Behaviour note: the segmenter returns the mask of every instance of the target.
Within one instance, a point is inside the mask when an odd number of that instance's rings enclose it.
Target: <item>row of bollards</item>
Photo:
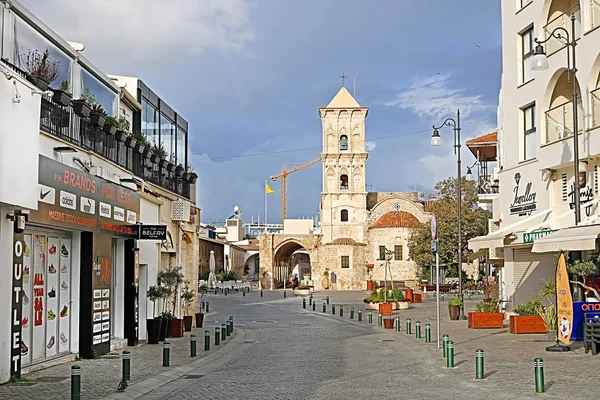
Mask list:
[[[455,350],[454,343],[447,334],[443,334],[442,341],[443,356],[446,361],[446,368],[455,368]],[[543,358],[535,358],[534,365],[535,389],[536,393],[545,393]],[[475,379],[485,379],[484,360],[484,349],[477,349],[475,353]],[[425,323],[425,343],[431,343],[431,324]],[[415,336],[418,340],[422,338],[420,321],[415,321]],[[412,322],[410,318],[406,318],[406,334],[412,334]],[[400,325],[401,327],[400,318],[396,316],[394,322],[394,328],[397,332],[401,332]],[[323,313],[327,313],[327,306],[330,302],[328,295],[323,305]],[[367,318],[369,324],[373,324],[373,312],[369,310]],[[382,326],[383,315],[378,313],[378,326]],[[312,303],[314,312],[316,303],[313,299],[311,293],[308,304]],[[355,307],[351,307],[350,312],[350,319],[354,319]],[[332,315],[336,315],[336,305],[332,304],[331,309]],[[343,318],[343,306],[339,305],[339,315]],[[358,321],[362,321],[362,310],[358,310]],[[306,308],[306,300],[303,298],[303,308]],[[445,295],[441,294],[439,298],[443,301]]]

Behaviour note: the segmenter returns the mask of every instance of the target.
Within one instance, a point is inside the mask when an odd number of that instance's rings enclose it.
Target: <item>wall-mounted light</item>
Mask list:
[[[90,171],[90,169],[86,163],[80,159],[76,157],[73,157],[73,162],[78,164],[81,168],[85,170],[85,172],[89,173]]]
[[[518,237],[515,233],[511,233],[508,237],[509,240],[513,240],[513,241],[517,239]]]
[[[74,148],[70,146],[57,146],[53,148],[54,151],[60,153],[74,153],[78,151]]]

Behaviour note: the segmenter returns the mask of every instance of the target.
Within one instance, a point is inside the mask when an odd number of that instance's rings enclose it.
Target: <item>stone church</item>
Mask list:
[[[316,228],[297,223],[293,220],[285,220],[283,234],[260,234],[260,252],[261,284],[265,289],[282,287],[294,269],[294,261],[299,254],[309,259],[310,267],[310,277],[303,272],[299,279],[310,280],[316,291],[323,289],[323,277],[328,276],[330,289],[365,289],[367,280],[383,281],[386,268],[388,278],[397,281],[416,280],[416,265],[409,257],[408,243],[412,228],[427,222],[432,217],[418,200],[418,194],[413,192],[367,193],[366,188],[366,164],[368,156],[365,146],[365,123],[369,108],[359,105],[346,88],[342,88],[326,107],[318,108],[322,124],[322,186],[320,210],[320,226]]]

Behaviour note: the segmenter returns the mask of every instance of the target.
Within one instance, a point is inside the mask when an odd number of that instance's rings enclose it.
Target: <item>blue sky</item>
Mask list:
[[[357,73],[356,100],[370,109],[367,121],[367,139],[375,145],[368,158],[367,177],[369,191],[431,190],[436,181],[455,173],[455,158],[452,152],[452,131],[448,128],[441,132],[445,145],[438,149],[429,147],[430,129],[460,108],[463,113],[463,140],[494,130],[501,73],[500,2],[487,0],[380,0],[373,2],[358,0],[172,0],[169,7],[157,0],[107,0],[102,2],[80,1],[76,7],[71,0],[22,0],[24,4],[66,39],[85,43],[84,54],[107,73],[139,76],[190,122],[190,153],[198,175],[198,201],[204,223],[229,216],[235,204],[240,206],[245,220],[264,214],[264,181],[279,171],[285,161],[289,167],[319,157],[320,125],[317,109],[327,104],[341,87],[341,73],[348,75],[347,86],[352,93],[352,73]],[[314,216],[319,210],[321,175],[319,163],[288,177],[288,217]],[[269,222],[280,222],[279,183],[272,184],[277,194],[269,196]],[[475,161],[463,146],[464,165]]]

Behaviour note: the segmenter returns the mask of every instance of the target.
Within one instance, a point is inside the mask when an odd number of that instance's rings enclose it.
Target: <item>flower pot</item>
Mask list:
[[[166,169],[169,163],[168,161],[164,159],[160,159],[159,164],[160,167],[164,169]]]
[[[120,142],[125,143],[126,140],[128,136],[128,133],[125,131],[121,130],[117,130],[115,136],[116,140]]]
[[[181,166],[177,166],[175,170],[176,175],[179,177],[183,177],[184,172],[185,172],[183,167]]]
[[[184,332],[183,319],[176,318],[172,318],[171,321],[170,337],[182,337]]]
[[[144,158],[150,160],[152,155],[152,152],[150,146],[145,146],[142,154]]]
[[[175,172],[176,170],[176,165],[172,163],[168,163],[167,168],[168,171],[171,172]]]
[[[126,146],[133,149],[136,145],[137,143],[135,139],[133,137],[129,136],[128,136],[125,141]]]
[[[160,326],[159,341],[164,341],[167,336],[167,334],[170,330],[171,319],[169,318],[162,318],[158,317],[155,319],[159,319],[161,322]]]
[[[450,320],[458,320],[459,318],[459,316],[460,306],[453,306],[449,304],[448,307]]]
[[[405,291],[405,297],[408,301],[413,302],[413,289],[409,288],[408,287]]]
[[[144,150],[145,150],[145,146],[137,142],[134,148],[134,152],[135,152],[139,154],[143,154]]]
[[[371,280],[367,280],[367,290],[372,291],[373,289],[373,281]]]
[[[99,127],[99,128],[103,128],[103,127],[105,123],[105,117],[101,113],[95,112],[91,112],[90,115],[90,119],[91,123]]]
[[[542,334],[547,332],[543,319],[538,315],[529,316],[511,315],[509,318],[509,332],[515,334]]]
[[[393,311],[393,305],[390,303],[380,303],[379,306],[379,313],[383,315],[391,315]]]
[[[49,82],[39,76],[27,75],[27,80],[34,84],[37,87],[42,91],[46,91],[48,90]]]
[[[198,175],[194,172],[190,172],[183,175],[186,181],[192,184],[195,184],[198,177]]]
[[[192,328],[193,317],[191,316],[184,316],[183,319],[184,331],[186,332],[190,332]]]
[[[116,131],[116,127],[112,125],[108,124],[104,124],[103,129],[103,131],[109,135],[115,135]]]
[[[152,163],[157,164],[158,164],[158,163],[160,159],[156,154],[151,154],[151,155],[150,159]]]
[[[196,328],[201,328],[203,327],[204,313],[197,313],[195,314],[196,320]]]
[[[80,116],[85,118],[89,117],[91,113],[91,109],[85,101],[81,100],[73,100],[72,102],[72,106],[75,113]]]
[[[402,310],[409,309],[410,306],[409,302],[405,301],[400,301],[395,304],[397,304],[397,308],[398,310]]]
[[[328,277],[324,277],[322,281],[322,286],[324,289],[328,289],[329,287],[329,279]]]
[[[66,107],[70,104],[72,98],[71,94],[68,93],[61,90],[56,89],[52,89],[53,93],[54,93],[52,99],[55,103],[59,104]]]
[[[393,329],[394,327],[394,319],[392,318],[383,318],[383,325],[385,329]]]
[[[503,327],[504,314],[499,312],[488,313],[482,312],[468,312],[468,327],[474,329],[502,329]]]
[[[550,330],[552,331],[547,331],[548,340],[551,342],[556,342],[557,338],[557,331],[555,330]]]
[[[160,335],[161,327],[161,319],[157,318],[153,319],[148,319],[146,324],[147,332],[147,344],[158,344]]]

